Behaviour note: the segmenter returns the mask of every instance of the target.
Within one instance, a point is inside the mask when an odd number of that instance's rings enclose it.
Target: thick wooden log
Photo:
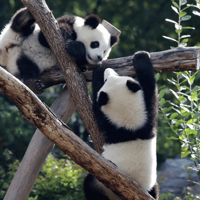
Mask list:
[[[54,113],[38,99],[36,95],[16,78],[2,68],[0,68],[0,92],[4,93],[10,100],[14,102],[17,107],[19,108],[20,112],[25,119],[35,126],[49,139],[58,146],[77,163],[99,180],[107,187],[113,190],[121,199],[126,200],[148,200],[146,199],[154,200],[151,196],[142,189],[140,188],[138,184],[128,177],[119,169],[113,164],[107,160],[105,160],[102,156],[92,149],[69,129],[62,121],[58,119]],[[16,195],[14,200],[22,200],[24,199],[19,199]],[[25,187],[19,189],[24,191]],[[12,199],[7,197],[7,199],[12,200]],[[28,168],[23,170],[30,170]]]
[[[155,73],[159,72],[159,73],[167,71],[194,71],[199,70],[199,64],[200,48],[198,47],[189,47],[185,48],[178,48],[170,50],[159,52],[150,53],[151,57],[152,65],[153,63],[154,71]],[[102,63],[102,64],[107,66],[108,67],[112,68],[117,71],[120,75],[124,75],[134,77],[136,76],[132,64],[132,56],[127,57],[107,60]],[[65,82],[64,78],[61,72],[58,67],[55,67],[43,73],[40,78],[45,85],[45,87],[49,87],[56,84],[63,83]],[[88,66],[90,65],[86,66],[87,70],[87,71],[83,73],[84,77],[85,77],[86,81],[92,81],[92,72],[94,67],[97,67],[95,66]]]
[[[20,165],[10,185],[5,197],[4,196],[4,200],[25,200],[27,199],[32,188],[34,184],[40,170],[47,156],[52,149],[54,145],[55,144],[48,139],[41,133],[39,129],[37,129],[29,145]],[[59,118],[63,120],[66,124],[74,112],[75,111],[75,107],[69,93],[67,89],[67,87],[65,87],[58,97],[54,102],[51,107],[51,108]],[[21,189],[24,188],[24,190]]]
[[[88,90],[86,84],[86,82],[81,72],[79,72],[75,62],[74,62],[73,58],[68,55],[65,49],[65,42],[60,30],[59,26],[56,20],[49,9],[44,0],[21,0],[24,4],[29,10],[32,14],[36,20],[42,31],[57,60],[58,65],[61,70],[74,103],[79,114],[87,130],[90,135],[95,148],[100,154],[103,151],[104,135],[99,131],[92,108],[92,104]]]

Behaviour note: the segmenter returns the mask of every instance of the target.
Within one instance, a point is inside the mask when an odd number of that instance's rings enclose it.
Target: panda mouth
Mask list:
[[[93,60],[88,53],[88,58],[93,61]]]
[[[100,61],[95,61],[94,58],[93,60],[89,54],[87,55],[89,59],[90,60],[93,62],[89,64],[97,64],[101,63],[101,61],[99,62]]]

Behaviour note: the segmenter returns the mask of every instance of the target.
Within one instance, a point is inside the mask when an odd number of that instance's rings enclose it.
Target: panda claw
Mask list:
[[[35,82],[36,88],[41,94],[43,92],[45,88],[43,83],[39,80],[36,80]]]

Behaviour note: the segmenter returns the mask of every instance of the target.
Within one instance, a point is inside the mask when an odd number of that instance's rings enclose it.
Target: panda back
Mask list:
[[[147,191],[148,191],[155,185],[157,176],[156,171],[156,137],[153,138],[148,140],[143,140],[139,139],[131,141],[113,144],[105,145],[104,147],[104,151],[103,155],[106,159],[110,160],[114,163],[121,169],[124,171],[131,177],[143,188]]]
[[[37,23],[34,31],[28,38],[23,41],[22,46],[22,50],[23,54],[24,54],[37,64],[40,70],[40,73],[47,69],[48,69],[56,65],[56,59],[51,49],[44,46],[39,42],[39,35],[41,31]]]

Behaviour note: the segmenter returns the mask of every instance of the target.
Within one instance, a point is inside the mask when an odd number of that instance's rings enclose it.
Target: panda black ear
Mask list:
[[[88,16],[85,18],[85,23],[84,24],[89,26],[93,29],[94,29],[98,26],[101,21],[99,17],[96,15],[93,14]]]
[[[128,79],[126,84],[128,88],[128,89],[134,93],[135,93],[139,90],[141,89],[140,85],[137,83],[133,81],[129,80]]]
[[[27,8],[23,8],[19,10],[18,10],[12,18],[11,21],[11,28],[16,32],[22,33],[24,36],[28,36],[29,35],[33,32],[34,28],[34,24],[35,20],[30,12]]]
[[[117,36],[111,35],[110,41],[110,45],[111,47],[115,45],[119,42],[119,37]]]
[[[106,93],[102,91],[102,93],[101,91],[98,99],[98,103],[99,107],[100,107],[107,104],[109,100],[109,98],[107,94],[108,93]]]

